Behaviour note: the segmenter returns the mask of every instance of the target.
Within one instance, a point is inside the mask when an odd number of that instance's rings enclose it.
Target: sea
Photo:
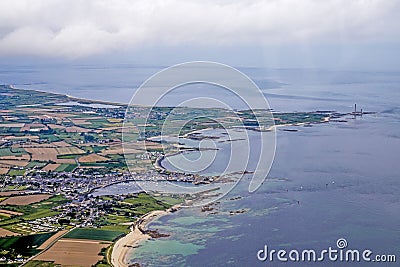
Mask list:
[[[328,110],[344,113],[352,112],[356,103],[359,110],[375,112],[361,116],[345,116],[342,121],[294,127],[297,131],[286,131],[278,128],[276,134],[276,153],[271,169],[264,183],[254,192],[248,192],[248,179],[243,179],[225,196],[212,204],[213,210],[204,212],[199,207],[185,208],[157,219],[150,224],[148,228],[170,235],[166,237],[143,241],[127,255],[130,263],[139,263],[143,266],[400,266],[400,252],[400,72],[315,69],[271,69],[269,68],[238,68],[259,86],[274,111],[286,112]],[[12,84],[16,87],[63,93],[77,97],[114,102],[128,102],[138,87],[150,76],[161,70],[163,66],[138,66],[125,64],[105,66],[79,65],[3,66],[0,72],[0,84]],[[165,103],[172,105],[200,92],[225,99],[224,93],[211,86],[206,86],[174,95]],[[337,250],[338,259],[330,259],[326,253],[322,260],[301,260],[302,251],[314,250],[319,257],[323,250]],[[370,261],[346,261],[344,256],[347,250],[371,251]],[[135,191],[136,187],[125,184],[110,186],[109,193]],[[397,262],[377,262],[377,256],[395,255]],[[279,260],[276,252],[270,257],[271,250],[287,252]],[[217,167],[225,163],[217,158],[213,163]],[[298,251],[301,257],[297,260],[294,251]],[[101,194],[107,194],[107,189],[102,189]]]

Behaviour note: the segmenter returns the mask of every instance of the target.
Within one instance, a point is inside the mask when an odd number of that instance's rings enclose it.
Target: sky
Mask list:
[[[253,66],[326,68],[355,68],[400,69],[400,0],[270,0],[266,1],[232,0],[156,0],[152,1],[144,0],[133,1],[122,0],[3,0],[0,3],[0,58],[3,63],[76,62],[131,62],[143,64],[171,64],[193,60],[212,60],[234,65]]]

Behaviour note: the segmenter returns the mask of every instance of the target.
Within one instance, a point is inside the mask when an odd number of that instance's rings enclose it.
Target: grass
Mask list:
[[[33,161],[32,161],[26,166],[24,167],[27,168],[32,168],[36,167],[41,168],[45,166],[46,164],[47,166],[47,162]]]
[[[97,153],[106,148],[108,147],[106,146],[93,146],[89,148],[92,148],[93,152],[96,153]]]
[[[170,205],[174,205],[181,204],[183,202],[184,198],[177,196],[172,196],[167,195],[163,196],[159,196],[155,197],[157,200],[161,201]]]
[[[113,241],[120,236],[124,234],[125,234],[125,232],[112,230],[94,229],[90,228],[75,228],[64,236],[64,238],[84,239],[95,240],[109,241]]]
[[[160,201],[147,194],[141,192],[138,196],[126,198],[121,204],[129,204],[126,206],[114,209],[116,210],[123,213],[128,211],[133,213],[138,216],[141,216],[145,214],[154,210],[164,210],[171,207],[172,205]]]
[[[11,229],[14,224],[25,221],[32,220],[44,217],[51,216],[58,214],[59,213],[51,208],[62,204],[68,201],[65,197],[58,195],[57,196],[53,196],[46,200],[36,203],[28,205],[23,206],[9,205],[0,205],[0,209],[4,209],[23,213],[23,215],[7,219],[0,221],[0,226],[6,229]]]
[[[32,260],[34,261],[30,261],[23,266],[25,267],[53,267],[57,266],[57,265],[53,263],[55,262],[44,261]]]
[[[10,169],[8,173],[8,175],[13,176],[22,176],[24,175],[26,170],[24,169],[20,170],[22,169]]]
[[[107,119],[103,118],[99,119],[97,119],[89,120],[90,124],[79,125],[82,127],[92,129],[96,129],[108,127],[110,123]]]
[[[152,205],[156,203],[154,202],[157,202],[155,198],[149,195],[144,193],[141,193],[136,196],[127,198],[122,202],[126,202],[133,205]]]
[[[113,225],[106,225],[101,227],[100,229],[105,230],[109,230],[122,232],[126,234],[129,233],[130,229],[129,231],[129,226],[125,225],[115,224]]]
[[[64,163],[62,164],[54,170],[57,172],[70,172],[74,170],[77,166],[77,164],[72,164]]]
[[[5,156],[20,156],[28,153],[22,148],[16,148],[9,147],[5,148],[0,148],[0,157]]]
[[[59,141],[63,140],[61,138],[56,136],[52,134],[38,134],[39,138],[41,139],[45,139],[51,142]]]
[[[4,187],[2,191],[11,191],[24,190],[28,187],[25,185],[6,185],[8,186]]]
[[[57,155],[57,158],[60,159],[75,159],[77,157],[82,156],[82,154],[67,154],[63,155]]]
[[[0,249],[5,250],[9,250],[7,251],[13,250],[17,253],[19,253],[24,256],[30,256],[34,255],[40,251],[32,247],[38,247],[54,234],[54,232],[49,233],[37,234],[25,236],[16,236],[12,237],[0,238]]]

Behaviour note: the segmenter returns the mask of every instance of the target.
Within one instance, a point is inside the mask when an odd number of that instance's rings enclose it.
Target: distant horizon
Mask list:
[[[114,0],[101,3],[92,0],[79,3],[62,0],[56,2],[45,0],[32,5],[26,0],[21,0],[16,3],[12,1],[1,1],[0,7],[0,61],[4,64],[97,64],[110,63],[169,66],[184,62],[201,60],[218,62],[233,66],[250,67],[289,68],[323,68],[345,70],[400,70],[400,2],[379,0],[369,1],[349,1],[336,0],[320,1],[302,0],[255,1],[249,2],[244,0],[226,1],[202,1],[190,0],[182,2],[174,0],[167,0],[160,2]]]

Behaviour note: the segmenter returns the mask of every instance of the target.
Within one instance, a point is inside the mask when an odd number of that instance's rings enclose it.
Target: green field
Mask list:
[[[32,168],[36,167],[41,168],[45,166],[46,164],[47,166],[47,162],[33,161],[32,161],[26,166],[24,167],[27,168]]]
[[[49,233],[37,234],[25,236],[18,236],[12,237],[0,238],[0,250],[12,251],[12,250],[24,256],[30,256],[34,255],[40,251],[32,247],[38,247],[54,234],[54,232]]]
[[[82,154],[66,154],[62,155],[57,155],[57,158],[60,159],[74,159],[80,156],[82,156]]]
[[[68,201],[64,196],[56,195],[58,196],[53,196],[46,200],[36,203],[24,206],[8,205],[0,205],[0,209],[4,209],[23,213],[23,215],[7,219],[0,221],[0,226],[6,229],[12,229],[14,223],[18,223],[23,221],[32,220],[48,216],[52,216],[58,213],[51,208],[58,206]]]
[[[117,205],[113,206],[113,212],[107,215],[106,219],[101,222],[102,225],[117,225],[121,223],[132,221],[133,218],[139,217],[149,212],[156,210],[164,210],[172,206],[171,204],[168,204],[156,199],[151,196],[144,193],[142,193],[137,196],[127,198],[123,201],[118,203]]]
[[[72,164],[64,163],[62,164],[54,170],[57,172],[70,172],[76,168],[77,166],[77,164]]]
[[[13,176],[22,176],[24,175],[26,170],[24,169],[20,170],[22,169],[11,169],[8,171],[8,175]]]
[[[35,261],[30,261],[23,266],[26,267],[52,267],[59,266],[53,263],[54,262],[41,261],[33,260]]]
[[[11,191],[20,190],[24,190],[28,187],[25,185],[6,185],[8,186],[4,187],[2,191]]]
[[[183,202],[184,198],[179,196],[174,196],[167,195],[163,196],[159,196],[155,197],[157,200],[161,201],[170,205],[174,205],[181,204]]]
[[[75,228],[64,236],[64,238],[85,239],[93,240],[108,241],[113,241],[117,238],[125,233],[121,231],[105,230],[96,229],[88,228]]]
[[[7,156],[20,156],[28,153],[22,148],[16,148],[9,147],[5,148],[0,148],[0,157]]]
[[[171,206],[167,204],[162,202],[161,201],[156,199],[150,195],[143,193],[141,193],[134,197],[125,198],[123,202],[131,204],[133,207],[145,209],[151,209],[150,211],[152,210],[169,208]],[[146,213],[149,211],[145,212]]]

